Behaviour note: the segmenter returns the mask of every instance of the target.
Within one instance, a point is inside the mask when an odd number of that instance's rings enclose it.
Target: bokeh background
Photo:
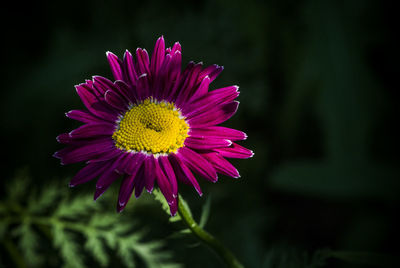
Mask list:
[[[76,128],[79,124],[64,117],[65,112],[83,107],[73,87],[94,75],[112,76],[104,53],[109,50],[122,57],[125,48],[133,51],[140,46],[151,52],[158,37],[163,34],[169,46],[179,40],[183,47],[183,65],[192,61],[223,65],[226,69],[210,87],[215,88],[236,84],[240,86],[239,111],[224,125],[246,131],[249,137],[240,144],[255,151],[255,156],[249,160],[232,161],[239,169],[242,178],[235,180],[222,176],[216,185],[201,180],[204,196],[200,198],[191,187],[181,186],[181,192],[191,206],[195,215],[199,215],[206,199],[211,197],[211,213],[206,228],[224,242],[247,267],[299,267],[321,249],[371,253],[395,256],[399,253],[399,137],[398,44],[395,40],[398,34],[395,25],[397,10],[387,1],[262,1],[211,0],[207,1],[103,1],[37,1],[20,4],[15,2],[3,10],[2,25],[3,48],[2,59],[3,75],[1,103],[2,182],[11,181],[18,168],[28,167],[35,186],[39,188],[54,180],[64,180],[65,190],[77,193],[93,191],[95,183],[91,182],[77,189],[68,189],[66,182],[81,166],[77,165],[63,167],[51,155],[61,147],[54,138],[59,134]],[[140,225],[152,227],[148,238],[165,239],[176,260],[188,267],[221,267],[218,258],[203,246],[192,247],[194,240],[166,238],[177,229],[159,207],[140,200],[130,200],[129,206],[137,206],[134,215]],[[362,265],[329,257],[323,267],[368,267],[368,257]],[[116,205],[117,195],[111,198]]]

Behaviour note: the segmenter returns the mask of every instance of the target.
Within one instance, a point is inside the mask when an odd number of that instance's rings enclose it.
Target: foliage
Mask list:
[[[284,267],[279,259],[287,256],[302,261],[303,250],[311,254],[318,248],[343,249],[399,255],[400,241],[398,208],[400,204],[399,156],[400,146],[398,119],[400,112],[398,82],[398,45],[397,9],[392,1],[253,1],[225,0],[187,1],[172,5],[167,1],[84,1],[51,1],[29,2],[23,5],[14,0],[3,6],[6,14],[21,14],[11,23],[5,15],[4,41],[3,66],[1,134],[3,154],[2,164],[3,182],[23,163],[29,165],[36,175],[35,184],[42,185],[51,176],[69,171],[60,168],[59,162],[48,156],[60,149],[54,138],[61,131],[77,128],[79,123],[61,117],[67,110],[84,108],[72,87],[95,74],[113,78],[104,53],[109,50],[122,56],[126,48],[134,52],[137,47],[146,47],[151,54],[156,37],[163,34],[169,46],[178,40],[183,46],[183,67],[191,60],[204,62],[204,66],[214,63],[224,65],[225,70],[211,85],[212,89],[234,84],[240,85],[240,110],[225,126],[244,130],[248,135],[245,145],[257,153],[250,161],[232,160],[242,177],[234,181],[222,176],[215,185],[199,179],[203,193],[213,195],[212,217],[206,227],[229,247],[247,267],[262,267],[265,255],[273,251],[275,267]],[[202,246],[191,250],[181,245],[184,239],[167,241],[179,260],[191,267],[220,267],[213,254]],[[171,234],[165,230],[183,226],[179,221],[167,226],[167,215],[156,208],[152,210],[142,210],[141,225],[155,227],[160,238]],[[9,239],[17,247],[20,241],[9,235],[0,248],[1,254],[10,247]],[[274,245],[283,244],[300,249],[298,255],[292,256],[287,248],[275,249]],[[0,236],[13,228],[2,221],[4,213],[0,211]],[[344,267],[343,263],[329,257],[327,267]],[[43,232],[34,224],[30,228],[46,242]],[[37,249],[45,252],[50,257],[46,243],[40,243]],[[84,236],[78,233],[77,237],[84,249]],[[185,186],[179,184],[179,191],[186,197]],[[194,204],[204,202],[203,198],[192,200]],[[0,265],[9,260],[1,255]],[[111,249],[106,245],[105,249],[112,259]],[[9,191],[1,186],[2,193]],[[155,222],[154,217],[163,219]],[[86,263],[91,257],[85,256]]]
[[[202,208],[202,213],[199,222],[199,227],[204,228],[208,220],[210,214],[211,202],[211,198],[209,197],[206,201]],[[169,205],[162,194],[160,190],[156,189],[153,191],[154,199],[161,203],[163,211],[164,210],[169,216],[170,214]],[[174,234],[170,236],[173,237],[179,237],[185,234],[189,234],[190,230],[187,228],[185,228]],[[178,222],[182,220],[178,212],[175,216],[171,216],[169,219],[170,222]],[[182,203],[186,208],[186,209],[193,218],[193,216],[191,211],[186,201],[180,195],[179,199],[180,198]]]
[[[164,249],[166,245],[161,241],[145,241],[146,231],[133,228],[136,224],[130,220],[129,214],[117,214],[114,210],[110,211],[105,207],[105,202],[94,202],[90,195],[76,195],[70,199],[65,193],[65,187],[55,183],[46,185],[39,191],[30,190],[31,181],[25,171],[21,171],[8,186],[6,195],[0,203],[0,238],[4,248],[8,253],[9,258],[13,260],[16,266],[38,267],[44,265],[71,267],[85,267],[96,261],[101,267],[109,267],[113,262],[121,263],[128,267],[135,267],[137,263],[148,267],[177,267],[181,266],[171,260],[172,254]],[[2,256],[6,251],[1,251]]]

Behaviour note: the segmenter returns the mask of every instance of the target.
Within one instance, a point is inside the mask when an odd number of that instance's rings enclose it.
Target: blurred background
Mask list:
[[[215,0],[211,1],[117,1],[106,3],[102,1],[35,1],[21,5],[16,2],[3,10],[2,31],[4,49],[2,54],[3,74],[1,105],[2,182],[12,181],[16,172],[23,167],[28,168],[34,186],[38,189],[55,180],[73,194],[93,193],[95,182],[73,189],[67,188],[67,181],[82,165],[61,166],[52,154],[61,148],[54,137],[75,128],[80,124],[63,116],[68,110],[84,108],[73,86],[95,75],[112,77],[105,54],[109,50],[121,57],[126,49],[133,51],[139,46],[152,51],[157,37],[164,35],[168,47],[178,40],[183,45],[183,66],[191,60],[209,65],[216,63],[226,68],[212,85],[212,89],[235,84],[240,85],[239,112],[224,125],[247,132],[249,138],[240,144],[255,151],[252,159],[231,161],[241,173],[241,178],[236,180],[221,176],[217,184],[200,181],[204,194],[200,199],[191,187],[183,185],[179,189],[191,206],[195,217],[199,216],[206,200],[211,197],[210,217],[205,228],[224,242],[247,267],[306,267],[321,250],[356,252],[356,260],[330,257],[325,259],[321,267],[362,267],[385,266],[376,259],[399,255],[399,171],[400,131],[395,126],[399,124],[398,44],[395,40],[397,11],[388,1],[239,1]],[[149,196],[137,200],[131,199],[128,207],[135,207],[132,216],[139,225],[149,227],[148,239],[161,239],[172,252],[175,261],[187,267],[221,267],[218,258],[204,246],[193,246],[195,240],[188,237],[176,239],[168,236],[179,228],[168,221],[168,217]],[[114,212],[117,196],[110,190],[110,211]],[[1,264],[7,267],[10,260],[5,258]]]

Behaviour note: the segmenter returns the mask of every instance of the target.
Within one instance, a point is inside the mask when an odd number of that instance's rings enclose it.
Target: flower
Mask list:
[[[95,76],[90,80],[76,86],[76,90],[87,110],[73,110],[66,113],[67,117],[85,123],[71,132],[58,135],[57,142],[68,145],[54,154],[64,164],[86,162],[86,166],[79,171],[70,182],[71,187],[87,182],[98,177],[94,199],[102,195],[113,182],[122,177],[117,206],[119,212],[123,210],[134,191],[136,198],[140,196],[144,188],[150,193],[156,183],[170,206],[171,216],[177,213],[178,181],[192,185],[201,196],[203,194],[193,172],[212,182],[217,182],[217,172],[235,178],[240,177],[237,169],[224,158],[250,158],[254,153],[232,141],[247,139],[246,133],[217,125],[229,119],[237,110],[239,102],[235,101],[239,94],[237,86],[230,86],[209,91],[209,85],[222,71],[223,67],[216,65],[203,68],[202,63],[189,63],[185,70],[181,73],[181,45],[177,42],[170,48],[165,48],[164,37],[157,40],[151,60],[145,49],[137,48],[135,63],[131,53],[127,49],[122,60],[110,52],[106,53],[115,81],[115,83],[101,76]]]

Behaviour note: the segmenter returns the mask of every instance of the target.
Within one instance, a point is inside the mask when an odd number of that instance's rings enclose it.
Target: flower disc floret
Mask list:
[[[139,152],[140,151],[153,154],[167,154],[175,152],[184,145],[184,142],[188,134],[189,127],[179,110],[171,103],[163,101],[161,102],[149,98],[133,106],[123,115],[118,124],[117,129],[112,136],[115,142],[115,146],[122,150]]]

